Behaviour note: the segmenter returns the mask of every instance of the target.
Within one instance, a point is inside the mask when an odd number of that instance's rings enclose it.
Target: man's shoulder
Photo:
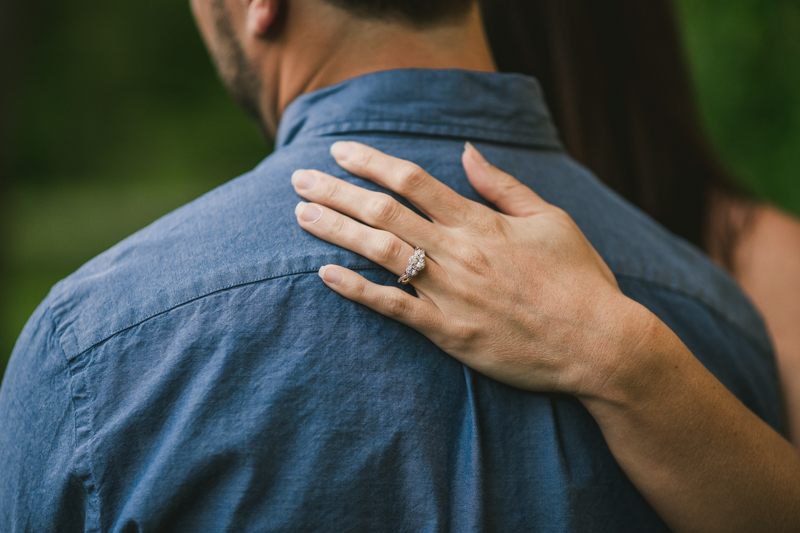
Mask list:
[[[368,262],[316,239],[301,230],[295,221],[294,208],[299,199],[290,185],[290,175],[301,163],[322,165],[326,150],[283,150],[270,156],[254,169],[170,213],[96,257],[54,287],[44,304],[50,308],[56,325],[56,333],[67,356],[72,357],[115,334],[191,301],[237,287],[292,275],[315,274],[324,262],[338,262],[356,267],[367,266]]]
[[[54,288],[49,299],[66,354],[78,354],[107,337],[189,301],[230,288],[289,275],[314,274],[322,264],[335,263],[353,267],[375,267],[368,260],[319,240],[302,231],[295,221],[294,208],[299,199],[290,185],[291,173],[300,168],[313,168],[343,176],[328,152],[329,138],[313,137],[280,149],[251,171],[171,213],[97,257]],[[617,275],[645,281],[651,286],[666,288],[698,301],[769,352],[769,343],[762,321],[733,281],[696,249],[673,236],[616,195],[561,152],[529,152],[526,157],[497,146],[497,165],[517,176],[546,199],[567,210]],[[397,155],[408,157],[417,152],[421,163],[463,195],[481,201],[461,176],[458,158],[447,164],[440,161],[454,149],[446,141],[441,147],[405,142]],[[397,142],[387,138],[373,140],[378,148],[397,151]]]

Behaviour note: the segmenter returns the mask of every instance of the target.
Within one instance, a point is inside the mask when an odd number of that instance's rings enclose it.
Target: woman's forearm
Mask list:
[[[616,459],[636,486],[671,527],[678,531],[795,531],[800,521],[800,459],[796,450],[746,408],[713,377],[665,324],[643,307],[623,295],[611,271],[568,214],[551,205],[509,175],[492,166],[469,144],[462,157],[466,174],[474,188],[503,214],[465,199],[416,166],[359,144],[338,142],[331,151],[345,170],[402,194],[431,219],[426,221],[397,201],[316,171],[301,171],[292,178],[299,195],[313,204],[301,203],[297,209],[299,226],[322,239],[348,248],[401,275],[415,251],[409,243],[429,251],[431,260],[424,273],[412,281],[418,297],[395,288],[378,285],[339,265],[324,265],[319,275],[332,290],[419,331],[456,359],[493,379],[526,390],[570,394],[580,399],[598,422]]]
[[[622,362],[598,394],[580,398],[599,424],[614,456],[633,483],[674,531],[796,531],[800,524],[800,453],[748,409],[707,370],[669,328],[643,307],[639,312],[646,326],[647,335],[638,345],[638,353],[633,364]]]

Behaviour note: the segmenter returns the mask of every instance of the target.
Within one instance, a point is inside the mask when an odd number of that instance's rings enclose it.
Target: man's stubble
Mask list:
[[[262,82],[256,71],[248,61],[242,47],[238,41],[232,24],[230,12],[225,4],[225,0],[212,0],[211,7],[217,41],[211,54],[219,75],[227,89],[236,102],[244,109],[246,113],[256,120],[263,131],[267,131],[260,107],[259,102],[262,86]]]

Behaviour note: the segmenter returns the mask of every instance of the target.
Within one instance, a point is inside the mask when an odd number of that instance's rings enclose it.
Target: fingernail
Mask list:
[[[319,271],[319,276],[327,283],[333,284],[337,284],[342,281],[342,277],[340,273],[334,269],[328,268],[327,266],[323,266]]]
[[[475,155],[479,162],[486,166],[490,165],[488,162],[483,156],[470,142],[465,142],[465,151],[472,151]]]
[[[299,189],[310,189],[316,183],[318,179],[317,175],[309,171],[305,170],[298,170],[291,176],[291,181],[294,186]]]
[[[352,145],[350,143],[343,141],[338,141],[332,145],[330,151],[332,156],[338,160],[342,160],[347,159],[350,154],[352,153],[353,149]]]
[[[315,223],[321,219],[323,212],[318,206],[304,202],[299,202],[295,210],[296,215],[304,221],[311,223]]]

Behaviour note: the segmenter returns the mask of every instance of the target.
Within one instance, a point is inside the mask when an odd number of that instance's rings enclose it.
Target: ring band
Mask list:
[[[409,260],[409,265],[406,270],[404,275],[398,279],[398,283],[405,284],[409,283],[409,281],[421,272],[425,267],[425,250],[416,247],[414,253]]]

